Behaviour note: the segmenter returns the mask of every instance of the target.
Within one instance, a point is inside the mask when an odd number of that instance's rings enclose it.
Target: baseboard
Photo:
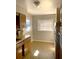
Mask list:
[[[35,41],[44,42],[51,43],[55,43],[53,41],[49,41],[37,40],[32,40],[32,42]]]

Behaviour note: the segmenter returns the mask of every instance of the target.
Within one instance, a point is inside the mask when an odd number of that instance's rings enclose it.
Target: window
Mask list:
[[[31,17],[26,17],[26,32],[29,32],[31,27],[30,18]]]
[[[53,21],[51,20],[38,20],[38,31],[53,31]]]

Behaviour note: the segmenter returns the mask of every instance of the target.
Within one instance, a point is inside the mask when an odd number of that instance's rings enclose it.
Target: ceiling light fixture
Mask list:
[[[37,7],[39,6],[40,2],[39,0],[33,0],[34,5]]]

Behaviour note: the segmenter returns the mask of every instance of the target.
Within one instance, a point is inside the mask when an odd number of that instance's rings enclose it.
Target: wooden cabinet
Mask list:
[[[20,43],[16,43],[16,59],[24,59],[25,58],[25,59],[30,59],[30,53],[31,53],[31,37],[29,37],[25,39],[25,34],[27,33],[25,32],[26,31],[25,29],[26,29],[26,16],[22,14],[18,13],[16,14],[16,41]],[[20,42],[19,42],[20,41]]]
[[[21,29],[25,28],[26,26],[26,16],[21,14],[20,15],[20,24],[21,22],[20,26],[21,24]]]
[[[20,38],[20,30],[21,32],[20,27],[20,14],[18,12],[16,15],[16,39],[19,40]]]
[[[20,47],[16,49],[16,59],[22,59],[22,47]]]
[[[16,44],[16,59],[23,59],[23,48],[24,42],[22,40],[21,42]]]
[[[18,13],[16,13],[16,37],[17,41],[19,39],[24,39],[25,35],[24,32],[25,34],[26,22],[26,16],[22,14]]]
[[[22,39],[25,39],[26,29],[26,16],[21,14],[20,17],[20,21],[21,33]]]
[[[21,59],[25,58],[26,59],[30,59],[31,53],[31,37],[29,37],[23,40],[20,40],[20,42],[16,44],[16,59]]]
[[[25,47],[24,51],[25,53],[25,57],[26,59],[30,59],[31,53],[31,37],[30,37],[24,40],[24,47]]]

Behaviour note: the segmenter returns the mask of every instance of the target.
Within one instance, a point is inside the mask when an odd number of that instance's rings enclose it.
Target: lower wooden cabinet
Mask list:
[[[24,54],[23,50],[24,52],[24,41],[19,42],[21,43],[16,44],[16,59],[23,59]]]
[[[23,58],[28,59],[30,59],[31,53],[31,37],[30,37],[26,39],[25,39],[21,42],[17,44],[16,45],[16,59],[25,59]]]
[[[28,59],[32,59],[30,58],[31,54],[31,37],[28,38],[24,40],[24,44],[25,50],[24,49],[25,53],[25,58]]]
[[[20,47],[16,49],[16,59],[22,59],[22,47]]]

